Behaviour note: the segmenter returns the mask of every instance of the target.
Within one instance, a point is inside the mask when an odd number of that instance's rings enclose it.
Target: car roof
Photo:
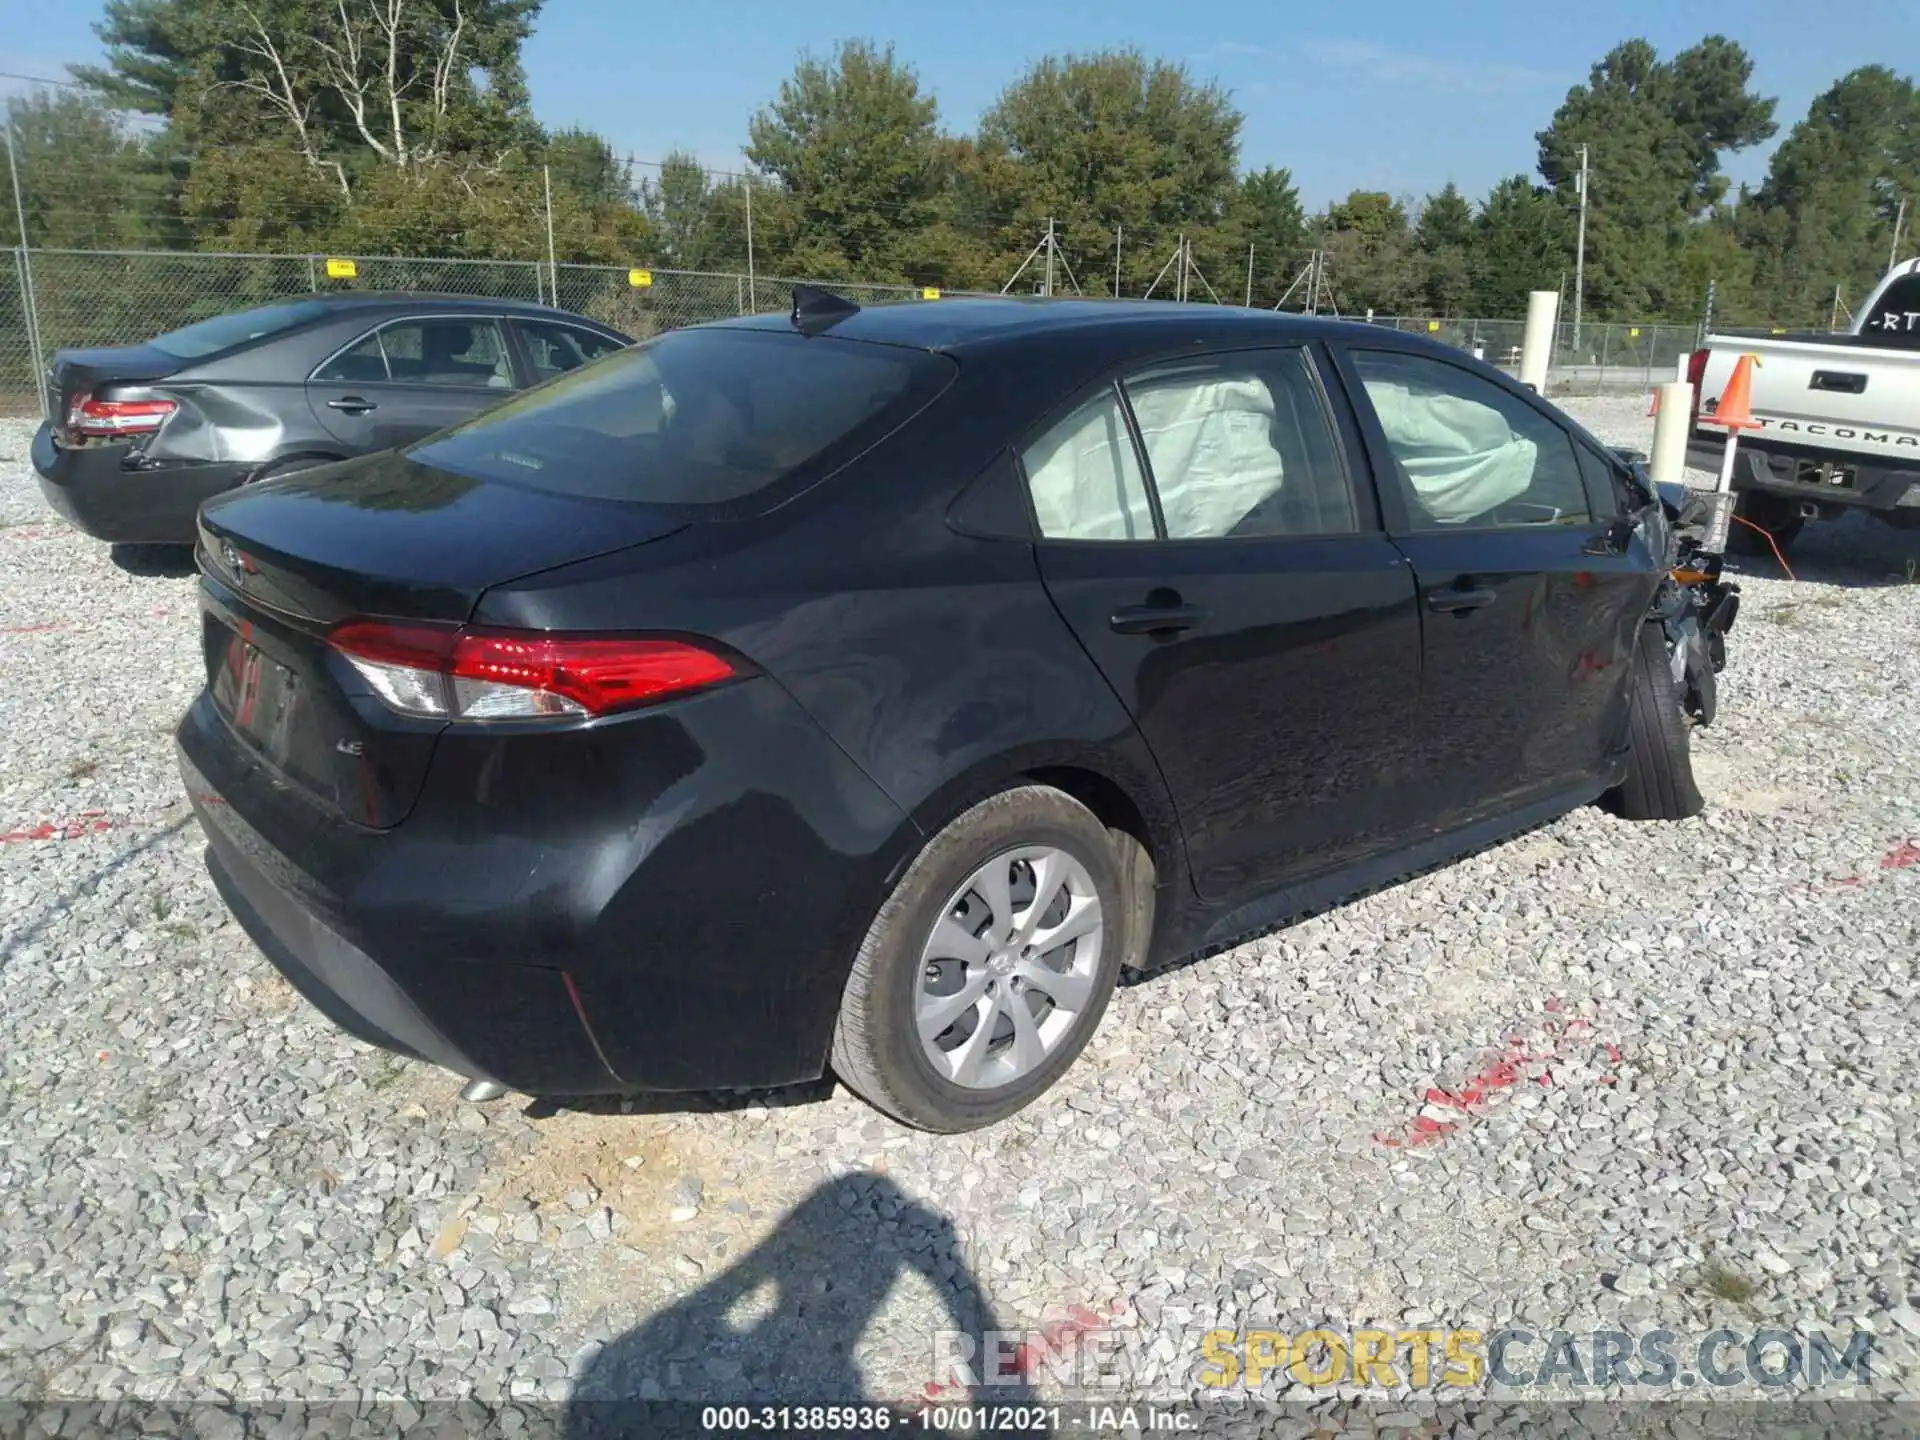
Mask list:
[[[294,299],[311,299],[341,313],[390,309],[404,309],[412,311],[472,311],[476,309],[493,312],[547,315],[567,315],[571,313],[533,302],[518,299],[432,292],[382,291],[324,291]]]
[[[1351,321],[1221,305],[1135,300],[1048,299],[1037,297],[959,297],[930,302],[907,301],[866,306],[836,322],[825,332],[837,337],[962,354],[1045,338],[1080,337],[1148,349],[1170,343],[1288,343],[1319,337],[1352,339],[1358,330],[1388,342],[1412,342],[1412,348],[1447,349],[1419,337]],[[790,317],[776,313],[715,322],[722,328],[787,329]]]

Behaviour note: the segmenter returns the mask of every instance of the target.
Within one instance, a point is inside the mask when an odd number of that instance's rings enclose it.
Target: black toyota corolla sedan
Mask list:
[[[471,417],[515,392],[631,343],[626,337],[590,319],[525,303],[457,296],[340,292],[305,297],[208,319],[131,347],[59,351],[48,376],[51,420],[39,428],[31,452],[44,496],[56,511],[87,535],[114,542],[191,544],[200,502],[239,485],[408,443]]]
[[[221,892],[244,927],[305,995],[356,1036],[535,1095],[770,1086],[833,1073],[880,1108],[916,1126],[952,1131],[996,1121],[1047,1089],[1090,1039],[1118,976],[1193,955],[1604,797],[1630,818],[1683,817],[1700,807],[1686,758],[1695,637],[1730,623],[1733,598],[1715,577],[1675,570],[1671,517],[1634,468],[1529,391],[1453,350],[1374,328],[1209,306],[974,300],[862,309],[807,292],[792,312],[677,331],[600,361],[410,448],[250,487],[204,507],[199,538],[207,686],[178,729],[180,762]]]

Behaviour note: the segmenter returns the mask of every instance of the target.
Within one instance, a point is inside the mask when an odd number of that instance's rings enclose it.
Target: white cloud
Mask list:
[[[1361,72],[1377,80],[1409,84],[1440,93],[1499,93],[1550,86],[1563,78],[1551,71],[1529,67],[1487,62],[1466,62],[1393,49],[1367,41],[1345,40],[1314,40],[1306,42],[1306,49],[1321,62]]]

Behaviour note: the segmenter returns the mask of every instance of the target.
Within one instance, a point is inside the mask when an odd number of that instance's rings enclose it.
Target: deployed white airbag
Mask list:
[[[1046,433],[1023,455],[1041,534],[1051,538],[1086,539],[1150,539],[1153,535],[1151,512],[1120,411],[1108,395],[1082,407]]]
[[[1401,382],[1370,378],[1366,383],[1368,396],[1397,458],[1403,466],[1422,506],[1439,523],[1462,523],[1482,516],[1528,490],[1536,468],[1537,448],[1534,442],[1514,433],[1499,410],[1458,396],[1411,388]]]
[[[1158,489],[1169,537],[1228,536],[1251,510],[1279,492],[1284,482],[1282,460],[1274,445],[1275,406],[1268,384],[1257,378],[1243,376],[1202,381],[1183,376],[1176,382],[1129,385],[1129,393]]]

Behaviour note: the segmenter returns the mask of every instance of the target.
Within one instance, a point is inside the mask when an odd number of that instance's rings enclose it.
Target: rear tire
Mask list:
[[[832,1068],[839,1079],[876,1108],[916,1128],[950,1134],[995,1123],[1037,1099],[1071,1065],[1099,1025],[1124,958],[1133,953],[1135,915],[1112,836],[1090,810],[1059,790],[1031,784],[997,794],[973,806],[931,838],[883,903],[858,951],[843,996],[832,1048]],[[1072,937],[1049,945],[1049,936],[1071,929]]]
[[[1805,521],[1790,498],[1761,491],[1747,490],[1738,495],[1735,510],[1736,519],[1729,529],[1728,549],[1735,554],[1772,558],[1775,546],[1783,555],[1803,528]],[[1759,534],[1752,526],[1757,526],[1768,535]]]
[[[1652,623],[1642,625],[1634,655],[1629,700],[1629,763],[1626,778],[1605,797],[1612,810],[1629,820],[1678,820],[1698,814],[1705,807],[1691,770],[1688,721],[1671,670],[1671,661],[1660,625]]]

